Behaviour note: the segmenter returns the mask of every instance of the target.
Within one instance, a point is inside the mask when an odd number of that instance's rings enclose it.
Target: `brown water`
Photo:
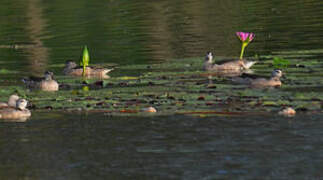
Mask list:
[[[322,179],[322,130],[323,126],[321,114],[299,114],[292,119],[279,116],[260,116],[216,117],[202,118],[186,116],[138,117],[111,117],[100,114],[77,115],[55,112],[47,114],[34,112],[32,118],[25,123],[7,122],[0,122],[1,147],[0,164],[0,179],[195,179]],[[13,73],[0,74],[0,86],[17,82],[26,74],[38,74],[50,68],[59,74],[62,70],[55,65],[64,63],[67,59],[78,60],[83,45],[87,44],[90,50],[92,63],[116,63],[120,65],[159,62],[172,58],[178,58],[202,56],[208,51],[213,51],[216,55],[227,56],[239,56],[240,44],[235,36],[235,31],[253,31],[256,35],[255,41],[247,47],[246,56],[280,54],[288,54],[291,61],[302,59],[316,59],[322,62],[323,46],[322,36],[323,2],[319,0],[307,1],[258,1],[172,0],[156,1],[130,0],[126,1],[108,0],[95,2],[83,0],[74,1],[4,0],[0,2],[0,69],[6,69]],[[115,75],[125,75],[116,70]]]

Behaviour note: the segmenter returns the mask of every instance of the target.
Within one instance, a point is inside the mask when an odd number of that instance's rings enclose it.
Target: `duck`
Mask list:
[[[0,118],[3,119],[26,119],[30,117],[31,115],[31,111],[26,108],[28,103],[28,101],[24,99],[18,99],[15,107],[9,107],[0,109]]]
[[[283,84],[282,83],[280,79],[281,78],[283,74],[281,70],[277,69],[275,69],[274,71],[273,69],[270,79],[262,77],[252,76],[249,74],[244,74],[240,77],[232,78],[233,82],[241,84],[246,84],[252,87],[279,87]]]
[[[248,61],[244,59],[232,60],[221,62],[218,64],[213,64],[213,57],[212,52],[207,52],[205,59],[205,61],[203,65],[203,69],[207,71],[238,71],[250,69],[256,62],[257,61]]]
[[[7,103],[5,102],[0,102],[0,108],[15,107],[16,105],[16,103],[19,98],[19,96],[15,94],[12,94],[9,98]]]
[[[67,61],[65,65],[65,67],[63,71],[64,75],[75,76],[83,76],[83,67],[77,65],[75,62],[71,61]],[[101,68],[91,67],[88,66],[86,67],[85,76],[90,77],[94,77],[109,78],[109,76],[107,76],[107,72],[108,73],[114,69]]]
[[[26,79],[23,79],[23,81],[27,86],[31,88],[35,88],[39,89],[43,91],[50,91],[50,92],[54,91],[58,91],[59,89],[59,85],[56,80],[53,79],[53,72],[47,71],[46,71],[44,75],[44,77],[30,77]]]

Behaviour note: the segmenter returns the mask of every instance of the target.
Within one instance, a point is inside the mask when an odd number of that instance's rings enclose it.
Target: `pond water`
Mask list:
[[[121,65],[128,64],[164,61],[170,58],[197,57],[204,56],[206,51],[213,51],[216,55],[227,56],[239,56],[240,44],[235,35],[235,31],[250,31],[256,34],[254,42],[249,45],[246,52],[247,56],[271,54],[277,51],[318,50],[310,54],[322,56],[322,33],[323,2],[319,0],[305,1],[306,0],[296,1],[289,0],[283,1],[238,1],[228,0],[224,1],[206,0],[202,2],[198,0],[181,0],[147,1],[142,0],[126,1],[106,0],[98,2],[91,2],[83,0],[65,2],[34,0],[21,1],[15,0],[5,0],[0,2],[1,33],[0,38],[0,67],[11,70],[17,70],[23,74],[44,72],[52,64],[63,63],[67,60],[79,60],[82,46],[87,44],[90,50],[92,63],[116,63]]]
[[[265,118],[256,116],[197,118],[188,116],[154,117],[139,118],[120,117],[116,118],[97,114],[61,114],[53,113],[47,114],[35,113],[31,119],[25,123],[1,123],[0,129],[1,141],[1,151],[0,179],[7,179],[146,179],[284,179],[319,179],[323,176],[322,171],[322,134],[323,123],[320,115],[300,115],[296,118],[284,118],[276,116],[266,116]]]
[[[323,176],[322,171],[322,114],[301,113],[292,118],[273,115],[227,116],[199,117],[179,115],[167,116],[110,116],[102,113],[76,114],[59,112],[33,112],[31,119],[24,123],[12,122],[0,122],[1,148],[0,179],[312,179],[319,179]],[[86,0],[61,1],[29,0],[2,0],[0,6],[0,88],[19,83],[22,77],[32,74],[40,74],[49,68],[61,76],[61,65],[67,60],[79,60],[83,44],[90,48],[91,63],[112,63],[120,66],[129,65],[165,62],[170,59],[182,59],[188,57],[203,57],[206,51],[211,51],[220,56],[239,56],[240,44],[235,35],[235,31],[253,31],[257,38],[246,48],[246,56],[267,55],[282,55],[291,61],[314,60],[323,62],[323,23],[323,2],[319,0],[252,1],[180,0],[147,1],[141,0],[124,1],[108,0],[94,2]],[[318,79],[323,76],[318,70],[323,67],[322,63],[315,63],[315,76],[302,71],[300,77]],[[116,69],[111,76],[125,76],[132,73]],[[323,86],[321,78],[316,85],[316,92],[321,91]]]

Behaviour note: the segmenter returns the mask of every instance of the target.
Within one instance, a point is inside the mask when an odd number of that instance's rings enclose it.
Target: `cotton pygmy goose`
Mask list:
[[[75,62],[71,61],[67,61],[65,65],[65,67],[63,71],[64,75],[77,76],[83,76],[83,67],[77,65]],[[102,68],[98,68],[92,67],[87,66],[86,68],[85,66],[85,76],[88,77],[106,77],[109,72],[113,70],[113,69]]]
[[[15,107],[11,107],[3,108],[0,109],[0,118],[5,119],[16,119],[27,118],[31,116],[31,112],[27,109],[26,108],[28,103],[27,100],[23,99],[19,99],[18,101],[17,99],[16,105]]]
[[[28,86],[26,87],[32,88],[36,88],[45,91],[58,91],[59,89],[59,84],[53,78],[53,72],[47,71],[46,71],[44,75],[44,77],[31,77],[24,79],[23,78],[23,82]]]
[[[253,87],[278,87],[282,85],[282,83],[280,79],[281,78],[283,73],[282,72],[282,71],[277,69],[272,71],[272,74],[270,78],[258,77],[255,74],[254,76],[246,74],[247,75],[242,75],[241,77],[237,77],[232,79],[234,83],[235,82],[241,84],[245,84],[249,85]]]
[[[203,69],[207,71],[224,71],[226,70],[239,71],[243,70],[248,69],[257,62],[253,61],[249,61],[242,59],[234,60],[230,60],[217,64],[213,64],[213,56],[211,52],[207,52],[205,59],[205,61],[203,65]]]

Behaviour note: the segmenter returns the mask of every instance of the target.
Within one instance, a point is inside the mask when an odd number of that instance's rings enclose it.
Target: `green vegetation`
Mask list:
[[[86,68],[89,64],[90,60],[90,58],[87,46],[84,46],[82,56],[80,63],[80,66],[84,67],[83,68],[83,77],[85,77]]]
[[[186,59],[169,61],[165,63],[157,64],[148,64],[121,66],[116,71],[111,73],[111,78],[102,80],[98,79],[89,79],[85,81],[81,78],[75,78],[63,76],[56,76],[57,81],[60,83],[60,92],[50,92],[30,91],[21,86],[11,86],[4,88],[0,88],[1,97],[0,100],[4,102],[11,93],[16,92],[21,96],[29,100],[30,104],[29,108],[35,111],[45,111],[49,110],[72,111],[101,112],[114,115],[143,115],[148,113],[140,112],[142,108],[153,106],[158,110],[157,114],[162,115],[177,114],[175,113],[197,115],[234,115],[275,112],[286,106],[294,107],[298,111],[316,112],[321,110],[323,96],[322,92],[323,88],[323,83],[321,68],[317,63],[309,61],[300,65],[292,64],[283,72],[286,76],[283,80],[283,87],[275,89],[253,89],[243,85],[238,85],[232,84],[230,77],[224,77],[214,74],[202,71],[202,58],[188,58]],[[269,76],[273,67],[273,61],[260,58],[260,62],[253,68],[256,74]],[[139,71],[144,72],[137,76],[116,76],[113,74],[129,71]],[[215,60],[221,60],[218,56]]]
[[[278,57],[274,57],[273,62],[273,66],[277,69],[283,69],[287,68],[290,63],[288,60]]]

